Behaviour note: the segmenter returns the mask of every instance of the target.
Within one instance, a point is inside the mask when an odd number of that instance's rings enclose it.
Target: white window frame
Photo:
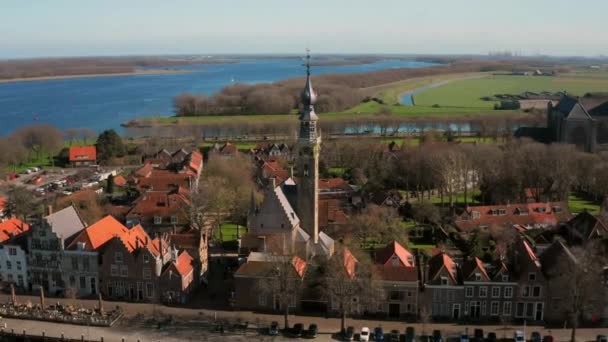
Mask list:
[[[465,287],[465,296],[466,298],[470,298],[474,297],[474,288],[472,286],[469,286]],[[470,290],[470,295],[469,293]]]
[[[172,215],[170,219],[171,224],[178,224],[178,216],[176,215]]]
[[[486,298],[488,294],[488,290],[487,286],[480,286],[479,289],[479,297],[482,298]]]
[[[491,289],[491,297],[494,298],[500,298],[500,296],[501,288],[497,286],[493,286]]]
[[[152,273],[150,269],[151,268],[144,268],[143,271],[143,279],[148,280],[152,279]]]
[[[506,316],[511,316],[512,312],[512,302],[508,301],[504,302],[503,303],[503,315]]]
[[[509,286],[504,288],[504,298],[512,298],[513,296],[513,287]]]
[[[119,264],[120,264],[124,261],[123,257],[123,253],[121,252],[115,252],[114,257],[114,261]]]
[[[111,267],[111,277],[112,275],[114,277],[119,276],[119,269],[118,265],[116,265],[112,264]]]
[[[266,306],[267,304],[266,295],[264,294],[259,294],[258,297],[258,305],[261,306]]]
[[[154,216],[154,224],[158,224],[157,225],[162,223],[162,217],[158,216]]]
[[[496,301],[492,301],[490,307],[490,315],[493,316],[498,316],[500,312],[500,302]]]
[[[123,277],[128,277],[128,265],[121,265],[120,270],[120,276]]]

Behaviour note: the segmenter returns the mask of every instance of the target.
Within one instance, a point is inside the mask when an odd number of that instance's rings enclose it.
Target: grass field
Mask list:
[[[237,225],[233,223],[223,223],[218,231],[216,228],[214,231],[214,239],[220,239],[220,231],[221,229],[221,234],[224,241],[233,241],[247,232],[247,228],[243,226],[239,226],[238,231],[239,235],[237,238]]]
[[[595,215],[599,214],[600,210],[600,206],[599,204],[576,195],[577,194],[570,194],[568,201],[569,209],[572,214],[576,214],[584,211],[585,210],[589,211],[591,214]]]
[[[546,91],[552,92],[563,91],[577,95],[582,95],[588,92],[606,91],[608,87],[608,77],[603,77],[599,74],[594,77],[584,74],[574,74],[556,77],[495,75],[484,78],[455,81],[439,87],[430,89],[414,96],[416,106],[431,106],[436,104],[445,107],[466,108],[480,110],[491,110],[496,102],[481,100],[485,96],[492,96],[496,94],[517,94],[527,91],[537,92]]]

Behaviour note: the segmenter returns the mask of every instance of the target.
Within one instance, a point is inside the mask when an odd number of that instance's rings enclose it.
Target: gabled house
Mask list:
[[[229,158],[237,156],[239,153],[237,146],[235,144],[228,142],[224,143],[226,144],[220,145],[216,143],[210,150],[209,153],[209,157],[213,157],[218,156],[218,157]]]
[[[29,225],[16,218],[11,218],[0,222],[0,281],[6,283],[12,283],[18,288],[25,289],[28,283],[27,250],[27,238],[26,234],[29,230]]]
[[[413,254],[396,241],[393,241],[383,248],[379,249],[375,251],[375,261],[372,267],[372,279],[374,283],[374,287],[378,289],[380,293],[376,308],[372,308],[375,312],[385,314],[391,317],[415,317],[418,313],[418,295],[419,291],[418,272]]]
[[[464,289],[460,269],[458,265],[449,255],[442,251],[440,251],[430,258],[427,263],[423,274],[424,288],[422,298],[425,304],[420,306],[426,308],[428,314],[435,319],[441,320],[446,319],[459,320],[465,317],[463,305],[464,299]]]
[[[465,316],[472,320],[489,320],[494,321],[507,320],[511,320],[514,294],[517,289],[517,283],[512,280],[507,267],[503,261],[499,261],[494,264],[484,264],[479,258],[475,257],[465,262],[462,266],[462,272],[464,291],[464,300]]]
[[[562,235],[567,240],[570,245],[583,245],[590,241],[603,238],[608,237],[608,225],[598,216],[594,216],[587,211],[583,211],[583,212],[574,217],[563,226],[563,230],[565,230]]]
[[[529,322],[540,322],[544,320],[545,306],[545,295],[547,282],[543,273],[541,263],[536,254],[528,242],[522,238],[518,238],[509,251],[510,255],[510,260],[509,264],[512,271],[513,281],[517,282],[518,288],[514,296],[514,306],[513,315],[514,319],[526,320]]]
[[[86,166],[95,165],[97,160],[96,158],[97,156],[96,146],[71,146],[69,149],[69,162],[72,167]]]
[[[206,278],[208,269],[208,238],[205,232],[199,232],[195,230],[187,232],[174,234],[170,234],[169,237],[170,244],[179,251],[186,251],[193,259],[192,265],[194,265],[195,273],[195,281],[199,283],[202,282],[206,282]]]
[[[160,276],[160,281],[161,301],[171,304],[175,303],[184,304],[189,299],[190,295],[196,284],[195,279],[197,278],[195,273],[194,260],[190,254],[186,251],[178,252],[175,248],[171,252],[171,259],[164,268]]]
[[[305,275],[307,267],[307,262],[302,258],[295,256],[280,256],[263,253],[251,252],[248,257],[246,262],[242,264],[234,274],[235,293],[234,302],[236,307],[240,309],[277,311],[282,309],[280,302],[274,295],[268,292],[260,291],[260,287],[264,286],[270,277],[276,277],[275,270],[278,264],[289,264],[288,273],[284,276],[291,281],[302,281]],[[289,306],[295,310],[300,308],[301,291],[297,291],[292,297]]]
[[[135,202],[133,206],[126,216],[127,225],[131,226],[141,224],[149,231],[155,233],[179,231],[186,229],[189,225],[189,219],[187,209],[190,204],[189,195],[189,191],[181,187],[175,190],[167,192],[161,192],[151,191],[143,193]]]

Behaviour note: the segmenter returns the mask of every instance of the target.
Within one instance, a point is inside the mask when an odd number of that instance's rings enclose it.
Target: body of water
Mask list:
[[[173,114],[172,101],[175,95],[185,92],[211,94],[234,82],[249,83],[271,82],[294,77],[303,77],[305,72],[300,59],[286,58],[284,59],[242,59],[237,63],[192,65],[174,68],[196,71],[191,73],[74,78],[0,83],[0,134],[6,134],[22,126],[38,123],[49,123],[61,129],[85,127],[99,131],[111,128],[120,130],[120,124],[131,119],[154,116],[169,116]],[[416,68],[432,66],[434,63],[389,59],[368,64],[335,66],[317,66],[313,68],[313,74],[363,72],[395,68]]]

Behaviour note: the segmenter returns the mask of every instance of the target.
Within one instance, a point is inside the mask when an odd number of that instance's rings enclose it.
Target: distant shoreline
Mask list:
[[[103,77],[128,76],[133,75],[154,75],[171,74],[192,73],[205,72],[201,70],[168,69],[148,69],[146,70],[136,70],[131,72],[109,73],[88,74],[70,75],[44,76],[29,77],[5,79],[0,79],[0,83],[26,82],[31,81],[54,80],[65,79],[80,78]]]

